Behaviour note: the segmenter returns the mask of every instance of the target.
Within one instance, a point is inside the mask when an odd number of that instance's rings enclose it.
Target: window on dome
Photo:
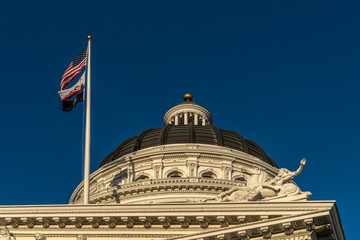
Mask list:
[[[244,177],[238,177],[233,180],[238,181],[242,181],[240,182],[246,181]]]
[[[136,181],[149,180],[151,179],[149,177],[145,175],[142,175],[140,176],[136,179]]]
[[[169,178],[178,178],[183,176],[184,175],[180,172],[178,171],[174,171],[170,173],[166,176]]]
[[[182,115],[180,117],[179,115],[179,120],[178,121],[179,125],[184,125],[184,119]]]
[[[201,176],[201,177],[206,178],[216,178],[217,177],[213,172],[209,171],[208,172],[204,172]]]
[[[237,177],[233,180],[239,182],[246,183],[246,179],[243,177],[239,177],[241,176]]]

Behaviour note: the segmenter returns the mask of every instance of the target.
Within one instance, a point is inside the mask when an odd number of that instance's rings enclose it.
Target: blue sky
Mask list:
[[[0,153],[2,184],[0,205],[39,204],[66,204],[74,188],[82,181],[82,140],[83,104],[79,104],[72,112],[61,112],[57,93],[62,75],[73,58],[86,47],[87,34],[92,34],[92,113],[91,172],[95,171],[103,158],[125,139],[137,135],[146,129],[162,127],[162,117],[168,109],[181,102],[184,93],[191,92],[195,102],[210,110],[218,128],[238,131],[246,138],[258,143],[279,166],[295,170],[301,158],[306,157],[308,161],[303,173],[295,179],[302,190],[313,192],[312,200],[337,200],[346,236],[351,240],[357,237],[358,185],[354,182],[360,167],[359,153],[360,117],[359,107],[360,67],[359,1],[103,1],[5,1],[0,8],[0,76],[2,84],[2,103],[0,123]]]

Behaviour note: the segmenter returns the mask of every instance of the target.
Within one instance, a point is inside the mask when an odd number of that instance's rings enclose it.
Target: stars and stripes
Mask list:
[[[86,49],[76,56],[67,69],[63,75],[60,85],[60,91],[58,91],[60,96],[63,107],[63,111],[70,111],[74,108],[76,104],[83,101],[83,91],[85,84],[85,71],[76,84],[66,89],[65,89],[78,75],[81,71],[86,65],[87,61],[87,49]],[[74,100],[69,100],[74,97]]]
[[[60,90],[64,90],[67,85],[76,77],[86,64],[87,56],[87,49],[86,49],[79,54],[78,54],[70,64],[66,71],[65,72],[62,78],[60,86]]]

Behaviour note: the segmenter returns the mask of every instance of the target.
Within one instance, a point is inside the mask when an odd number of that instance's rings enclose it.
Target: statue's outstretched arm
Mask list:
[[[306,162],[306,160],[307,159],[303,158],[300,163],[300,167],[295,171],[293,172],[289,172],[289,174],[287,174],[281,177],[281,183],[282,181],[281,185],[293,179],[293,178],[301,173],[303,169]]]
[[[300,165],[298,169],[294,172],[293,172],[292,176],[294,177],[300,174],[302,171],[306,162],[306,160],[307,159],[303,158],[300,163]]]

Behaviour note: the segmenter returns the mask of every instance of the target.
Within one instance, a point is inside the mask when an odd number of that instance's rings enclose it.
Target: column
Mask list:
[[[186,112],[184,112],[184,125],[188,125],[188,113]]]
[[[177,115],[175,115],[175,125],[178,125],[179,123],[179,116]]]

